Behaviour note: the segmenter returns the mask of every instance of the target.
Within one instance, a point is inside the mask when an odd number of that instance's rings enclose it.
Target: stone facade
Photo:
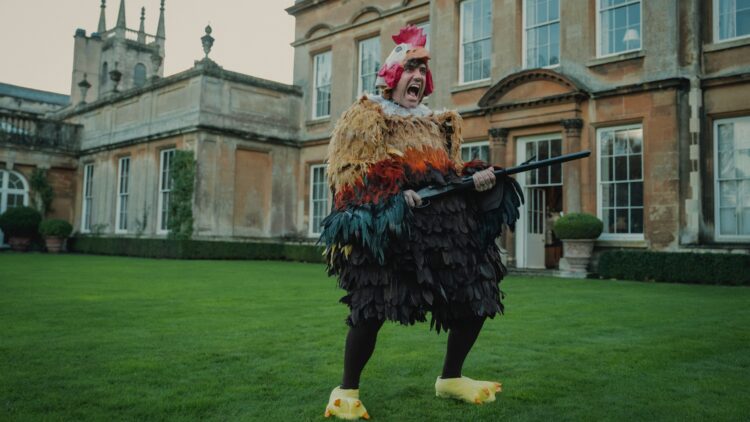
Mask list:
[[[154,82],[141,89],[136,89],[62,113],[57,118],[83,126],[79,156],[81,167],[91,163],[94,167],[92,216],[87,228],[83,223],[83,213],[79,208],[76,227],[85,233],[96,226],[98,232],[131,235],[160,236],[165,234],[159,219],[164,207],[159,201],[161,163],[161,152],[172,149],[191,150],[195,154],[197,175],[194,199],[195,238],[258,237],[288,236],[294,227],[294,198],[298,155],[296,123],[300,92],[297,88],[223,70],[212,61],[197,63],[195,68]],[[128,220],[124,226],[117,225],[117,192],[120,160],[129,156]],[[78,197],[84,197],[80,187]]]
[[[750,87],[750,34],[742,34],[730,40],[719,40],[714,32],[716,1],[629,2],[637,14],[623,38],[632,43],[623,51],[605,52],[603,23],[607,13],[620,13],[601,9],[595,1],[559,2],[559,14],[549,12],[548,19],[557,25],[557,61],[547,66],[530,65],[527,56],[531,45],[526,13],[537,3],[530,0],[490,0],[491,16],[489,75],[477,81],[462,81],[462,18],[466,2],[476,9],[482,0],[382,1],[302,0],[287,10],[296,17],[295,83],[305,90],[302,157],[309,164],[321,162],[325,152],[319,147],[328,137],[335,119],[356,98],[358,40],[375,36],[380,40],[382,61],[394,45],[388,38],[406,23],[429,24],[432,59],[431,64],[436,89],[427,102],[433,109],[459,109],[465,120],[464,136],[467,143],[487,141],[492,162],[506,167],[528,160],[524,147],[559,144],[559,153],[591,149],[591,158],[563,165],[560,183],[531,183],[530,175],[518,177],[526,186],[527,205],[517,231],[505,236],[504,244],[514,264],[524,267],[557,266],[540,256],[554,254],[547,229],[556,214],[578,211],[589,212],[605,220],[606,232],[596,244],[599,251],[610,247],[641,248],[666,251],[689,250],[723,250],[748,253],[750,234],[750,161],[738,158],[733,167],[741,177],[734,199],[742,204],[735,209],[740,220],[747,214],[746,226],[738,236],[717,236],[715,209],[717,205],[714,154],[717,139],[713,129],[716,119],[739,117],[738,127],[750,127],[750,110],[744,100]],[[331,51],[332,68],[331,119],[312,120],[313,57],[323,51]],[[609,136],[620,136],[637,136],[638,154],[624,153],[633,163],[633,173],[624,172],[626,184],[607,183],[604,164],[622,167],[618,152],[611,157],[602,153]],[[604,198],[621,186],[629,188],[626,198]],[[737,150],[750,141],[750,132],[734,140]]]
[[[98,31],[87,36],[85,30],[77,29],[74,41],[74,62],[70,97],[10,86],[0,92],[0,167],[22,178],[26,186],[25,203],[29,204],[28,180],[35,167],[50,169],[48,176],[55,192],[54,211],[47,217],[60,217],[72,222],[76,232],[107,235],[161,237],[167,236],[166,224],[169,183],[165,181],[169,150],[192,150],[196,160],[196,181],[193,208],[195,222],[194,237],[202,239],[297,237],[298,203],[299,121],[302,91],[298,87],[273,82],[226,70],[208,58],[196,62],[193,68],[164,78],[160,65],[164,52],[164,1],[156,36],[145,34],[142,18],[140,31],[127,29],[124,19],[125,2],[121,0],[119,17],[115,27],[107,31],[104,19],[104,1]],[[139,81],[133,70],[144,63],[147,79]],[[44,107],[32,106],[42,100]]]

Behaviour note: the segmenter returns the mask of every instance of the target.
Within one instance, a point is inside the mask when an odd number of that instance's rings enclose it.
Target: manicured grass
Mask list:
[[[0,420],[321,420],[329,392],[340,379],[346,308],[336,302],[342,294],[320,265],[281,262],[181,261],[85,256],[20,255],[0,253]],[[365,371],[361,390],[363,400],[375,421],[544,420],[740,420],[750,416],[750,292],[748,288],[540,278],[510,278],[501,285],[506,294],[507,315],[488,322],[465,366],[466,376],[503,381],[505,391],[494,404],[476,406],[435,399],[433,384],[440,370],[446,336],[428,331],[428,326],[402,327],[390,324],[384,327],[373,359]]]

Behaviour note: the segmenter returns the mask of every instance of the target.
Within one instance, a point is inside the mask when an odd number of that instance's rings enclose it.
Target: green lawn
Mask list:
[[[320,265],[277,262],[181,261],[85,256],[22,255],[0,252],[0,420],[320,420],[330,391],[340,380],[346,308],[336,302],[342,294]],[[503,381],[504,389],[497,402],[480,407],[435,399],[433,383],[441,368],[446,335],[432,333],[425,324],[407,328],[389,324],[384,327],[374,357],[363,375],[362,398],[375,421],[589,420],[746,420],[750,414],[750,288],[512,277],[504,281],[507,314],[488,322],[465,366],[466,376]]]

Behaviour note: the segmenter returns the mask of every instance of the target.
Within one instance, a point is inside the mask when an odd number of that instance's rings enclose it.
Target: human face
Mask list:
[[[425,88],[426,80],[427,67],[425,63],[421,62],[414,63],[410,61],[405,65],[404,70],[399,81],[393,91],[392,96],[393,101],[406,108],[414,108],[418,106],[423,98]]]

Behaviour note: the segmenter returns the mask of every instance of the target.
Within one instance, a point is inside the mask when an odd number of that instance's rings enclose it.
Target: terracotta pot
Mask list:
[[[588,265],[592,255],[595,239],[562,239],[563,245],[563,255],[569,265],[571,271],[585,274],[587,273]]]
[[[12,250],[18,252],[26,252],[30,245],[31,241],[31,237],[20,237],[14,236],[10,237],[8,242]]]
[[[45,240],[46,247],[48,252],[53,253],[59,253],[62,249],[63,241],[64,243],[64,238],[58,237],[46,237]]]

